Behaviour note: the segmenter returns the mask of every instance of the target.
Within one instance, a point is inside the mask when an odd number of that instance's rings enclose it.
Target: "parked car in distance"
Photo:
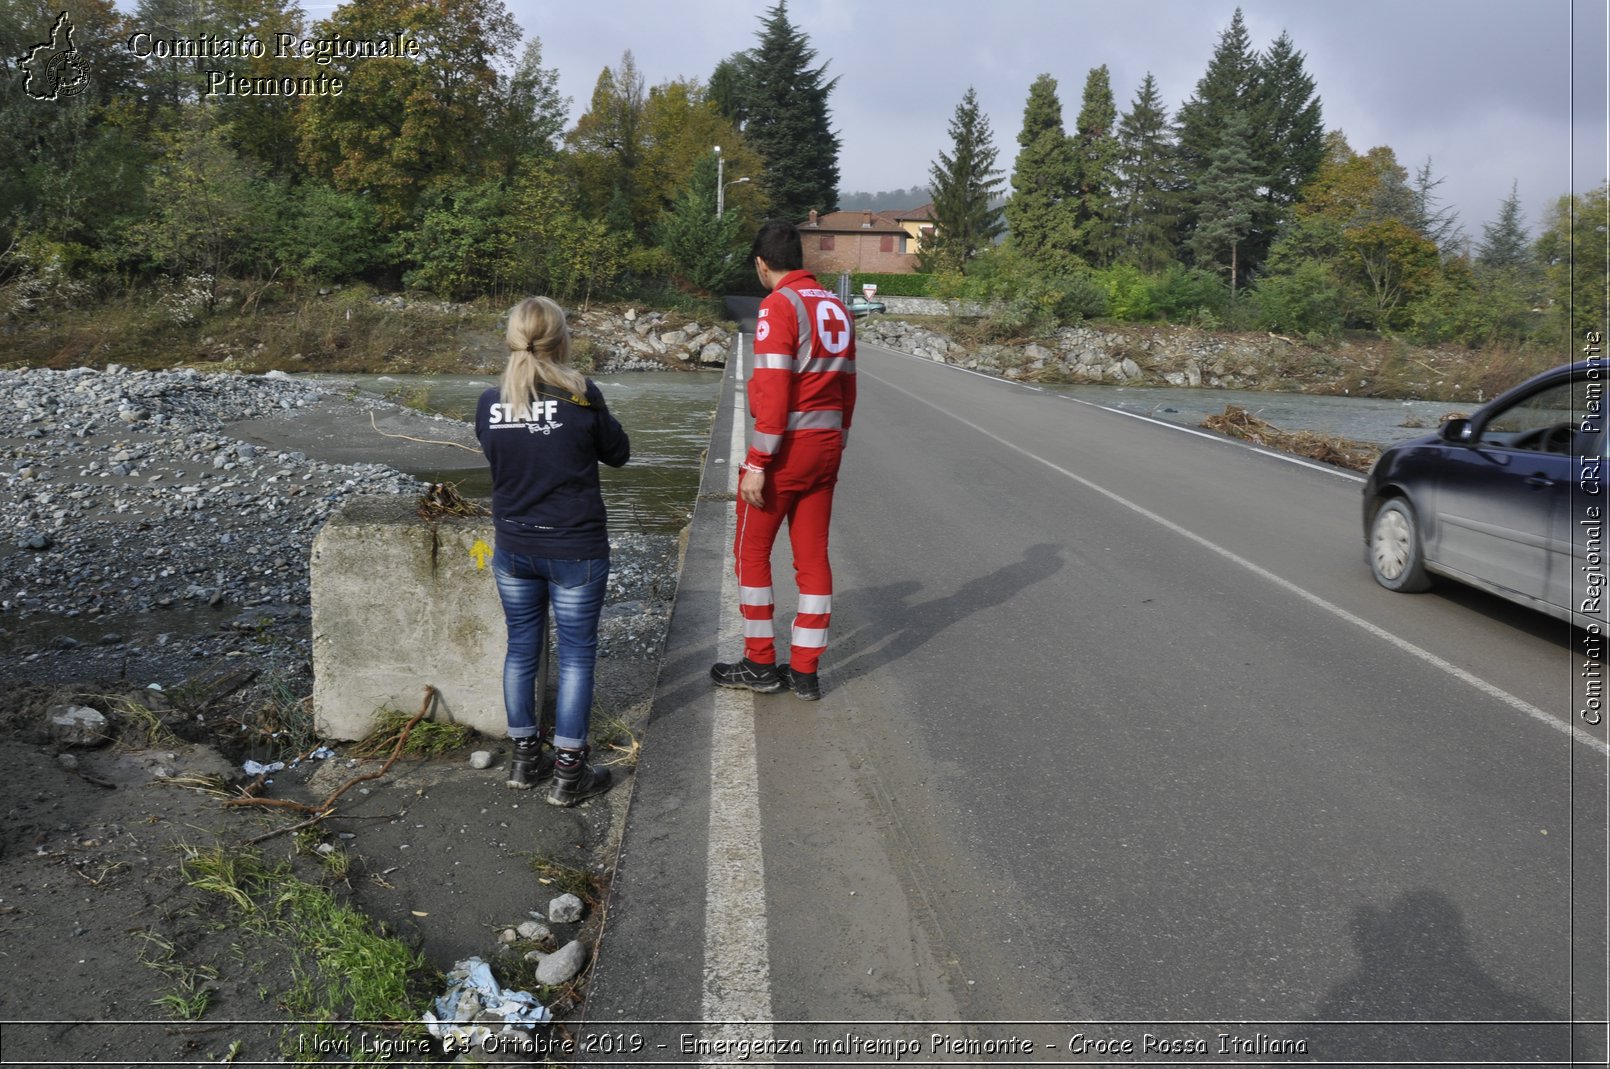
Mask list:
[[[1509,390],[1468,418],[1449,419],[1437,433],[1389,446],[1373,467],[1363,487],[1363,522],[1369,563],[1376,580],[1391,591],[1416,592],[1430,588],[1433,575],[1461,581],[1581,626],[1604,620],[1605,384],[1610,381],[1610,365],[1601,360],[1560,366]]]
[[[883,313],[887,311],[886,305],[882,302],[870,300],[860,295],[852,295],[847,302],[847,307],[854,317],[858,318],[871,313]]]

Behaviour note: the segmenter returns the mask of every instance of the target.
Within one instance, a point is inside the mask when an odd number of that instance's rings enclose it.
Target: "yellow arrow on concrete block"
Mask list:
[[[470,550],[470,554],[476,561],[477,571],[485,568],[488,559],[492,556],[493,552],[491,548],[483,539],[477,538]]]

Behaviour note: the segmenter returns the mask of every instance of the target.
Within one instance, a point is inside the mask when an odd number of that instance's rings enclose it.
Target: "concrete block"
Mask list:
[[[310,567],[315,724],[322,737],[355,740],[370,735],[382,707],[417,713],[428,683],[440,692],[433,718],[468,725],[484,735],[501,739],[506,733],[501,678],[507,637],[490,561],[494,537],[491,517],[465,518],[446,516],[431,524],[416,516],[417,499],[406,496],[373,496],[353,499],[327,521],[314,540]],[[544,656],[537,696],[539,714],[544,701],[550,656]]]

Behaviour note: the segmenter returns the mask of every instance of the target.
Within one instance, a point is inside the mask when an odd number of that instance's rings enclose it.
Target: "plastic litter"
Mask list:
[[[552,1013],[529,992],[501,988],[493,976],[490,966],[476,956],[456,963],[446,975],[449,985],[446,992],[433,1002],[433,1011],[424,1012],[421,1020],[435,1039],[451,1042],[454,1049],[477,1049],[491,1037],[499,1035],[529,1041],[535,1028],[552,1020]]]
[[[307,758],[311,760],[324,760],[335,756],[335,751],[329,747],[321,746],[307,755]],[[292,761],[290,767],[295,768],[299,766],[303,759],[299,757]]]
[[[285,769],[285,762],[275,762],[267,765],[249,760],[244,763],[243,768],[248,775],[258,775],[276,772]]]

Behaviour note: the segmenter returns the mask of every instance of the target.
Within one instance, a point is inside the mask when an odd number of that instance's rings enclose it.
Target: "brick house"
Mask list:
[[[890,217],[912,214],[905,213],[862,211],[840,211],[819,215],[814,209],[806,222],[799,224],[803,247],[805,267],[822,280],[841,272],[912,273],[917,270],[916,251],[919,231],[908,229],[908,223]]]
[[[909,236],[908,250],[913,254],[921,252],[924,239],[932,235],[936,226],[932,201],[919,207],[910,209],[882,211],[878,214],[903,228]]]

